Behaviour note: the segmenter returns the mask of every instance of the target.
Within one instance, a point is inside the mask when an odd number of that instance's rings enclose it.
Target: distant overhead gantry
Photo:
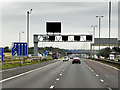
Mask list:
[[[38,42],[92,42],[92,37],[93,39],[92,35],[73,35],[75,34],[67,35],[61,35],[61,22],[60,21],[54,22],[56,21],[48,21],[50,22],[46,22],[46,34],[36,34],[32,35],[34,36],[34,42],[33,40],[34,44],[34,56],[37,56],[38,54]]]
[[[56,35],[52,34],[54,35],[44,34],[37,34],[39,35],[35,34],[34,35],[34,42],[91,42],[92,40],[92,35],[66,35],[54,34]]]

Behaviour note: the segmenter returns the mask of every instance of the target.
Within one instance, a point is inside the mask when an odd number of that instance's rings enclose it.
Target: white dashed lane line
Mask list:
[[[102,82],[104,82],[104,80],[102,79],[99,80]]]
[[[50,86],[50,89],[53,89],[54,87],[55,86]]]
[[[58,78],[55,80],[58,81],[60,79]]]
[[[56,86],[55,85],[57,82],[58,81],[61,79],[59,78],[58,77],[54,83],[54,85],[50,86],[50,89],[52,89]],[[65,67],[60,73],[59,75],[62,76],[64,74],[62,74],[65,69]]]
[[[96,74],[97,77],[100,75]]]
[[[62,73],[59,75],[62,76]]]
[[[95,71],[91,69],[87,64],[83,62],[88,68],[92,73],[94,73],[96,77],[100,76],[94,72]],[[107,85],[108,90],[113,90],[106,84],[108,83],[105,83],[103,79],[100,79],[100,83],[101,82],[105,84],[106,87]],[[107,74],[106,77],[109,77]]]

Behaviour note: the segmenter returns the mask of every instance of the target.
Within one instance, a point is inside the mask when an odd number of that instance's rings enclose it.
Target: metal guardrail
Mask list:
[[[103,61],[111,63],[118,64],[120,65],[120,62],[110,60],[100,59],[94,59],[96,60]]]

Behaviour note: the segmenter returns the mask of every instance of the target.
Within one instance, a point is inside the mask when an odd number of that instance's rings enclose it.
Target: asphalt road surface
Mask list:
[[[34,70],[32,70],[28,72],[23,73],[15,76],[4,79],[1,81],[0,81],[2,84],[2,88],[48,88],[52,89],[57,88],[97,88],[95,89],[99,88],[100,90],[104,89],[105,90],[114,90],[111,88],[118,88],[118,71],[112,68],[107,66],[100,63],[94,62],[95,61],[83,60],[82,58],[82,63],[80,64],[73,64],[72,65],[71,60],[64,62],[62,60],[45,66],[38,68]]]

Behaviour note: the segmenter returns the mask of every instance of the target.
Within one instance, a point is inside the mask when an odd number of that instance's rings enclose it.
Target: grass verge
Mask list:
[[[27,66],[25,65],[30,65],[43,62],[47,61],[51,61],[53,59],[46,59],[48,60],[42,59],[44,60],[31,62],[23,63],[17,63],[5,64],[1,65],[3,64],[0,64],[0,69],[5,70],[3,69],[8,69],[16,67]]]

